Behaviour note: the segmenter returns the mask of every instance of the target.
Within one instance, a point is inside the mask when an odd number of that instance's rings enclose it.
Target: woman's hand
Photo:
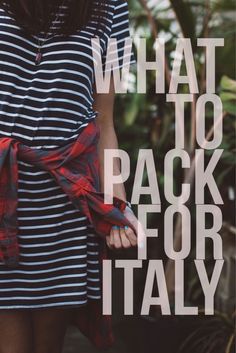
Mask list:
[[[138,240],[136,234],[138,234],[139,234],[139,238],[141,243],[144,235],[143,227],[136,217],[132,210],[128,207],[127,206],[124,212],[124,216],[133,224],[136,231],[135,235],[134,230],[127,226],[124,227],[114,226],[112,228],[109,236],[106,237],[106,241],[107,245],[110,249],[120,249],[125,248],[125,249],[137,246]]]

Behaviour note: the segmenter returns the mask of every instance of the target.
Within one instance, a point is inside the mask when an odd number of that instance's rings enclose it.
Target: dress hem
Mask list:
[[[88,303],[88,299],[87,301],[83,303],[71,304],[65,304],[67,303],[59,304],[50,304],[34,305],[28,306],[30,305],[22,305],[0,306],[0,310],[12,310],[19,309],[17,310],[23,309],[21,310],[34,309],[40,309],[38,310],[45,308],[56,308],[61,309],[74,308],[78,308],[86,306]],[[89,300],[101,300],[101,298],[89,298]]]

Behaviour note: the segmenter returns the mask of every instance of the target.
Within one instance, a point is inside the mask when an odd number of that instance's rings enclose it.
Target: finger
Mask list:
[[[110,234],[105,238],[107,239],[107,243],[110,249],[113,249],[114,247],[114,240],[113,235],[113,231],[111,228]]]
[[[117,226],[113,226],[110,233],[110,242],[113,248],[115,248],[117,244],[118,241],[119,243],[119,227]]]
[[[130,242],[132,246],[137,246],[137,237],[134,232],[130,227],[125,227],[125,233]]]
[[[113,230],[113,229],[111,229],[109,237],[110,243],[110,244],[113,248],[114,244]]]
[[[110,236],[106,236],[106,243],[109,248],[112,249],[112,247],[110,243]]]
[[[124,228],[120,228],[120,236],[123,249],[124,248],[130,248],[131,246],[131,244],[129,240],[126,235]]]
[[[117,228],[113,228],[112,230],[112,234],[113,238],[114,248],[119,249],[123,246],[122,245],[120,235],[120,231],[118,226]]]

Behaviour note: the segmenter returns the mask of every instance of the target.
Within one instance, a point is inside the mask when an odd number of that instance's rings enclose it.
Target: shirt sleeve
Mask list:
[[[102,58],[103,64],[103,70],[107,72],[106,63],[111,64],[112,62],[113,69],[117,69],[122,68],[127,65],[135,64],[136,62],[132,43],[132,39],[130,35],[130,31],[129,24],[130,26],[128,5],[127,1],[121,0],[114,0],[114,9],[111,27],[110,37],[105,51]],[[108,55],[110,51],[110,55]]]

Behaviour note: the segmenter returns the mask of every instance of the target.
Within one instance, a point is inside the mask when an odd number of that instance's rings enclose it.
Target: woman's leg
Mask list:
[[[31,315],[30,311],[22,310],[0,310],[0,353],[32,353],[32,342],[33,342]]]
[[[72,311],[71,309],[56,309],[51,308],[49,309],[32,310],[33,331],[34,341],[34,348],[33,353],[61,353],[63,346],[64,339],[66,331]]]

